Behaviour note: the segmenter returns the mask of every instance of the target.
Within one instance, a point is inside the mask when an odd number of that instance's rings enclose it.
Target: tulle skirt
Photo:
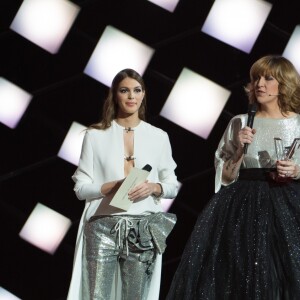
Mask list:
[[[180,263],[173,279],[167,299],[172,300],[178,299],[239,300],[249,299],[262,300],[300,300],[300,183],[293,181],[282,183],[266,180],[246,180],[238,180],[238,181],[224,188],[214,195],[204,210],[199,216],[193,231],[184,251]]]

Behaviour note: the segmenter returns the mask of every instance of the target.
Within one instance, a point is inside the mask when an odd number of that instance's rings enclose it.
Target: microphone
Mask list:
[[[268,94],[268,96],[279,96],[281,94]]]
[[[149,172],[152,170],[152,167],[148,164],[147,164],[141,169]]]
[[[250,104],[248,108],[248,113],[247,126],[251,128],[252,128],[254,120],[255,115],[257,110],[257,104],[255,103],[251,104]],[[244,154],[248,153],[247,152],[248,144],[247,142],[244,146]]]

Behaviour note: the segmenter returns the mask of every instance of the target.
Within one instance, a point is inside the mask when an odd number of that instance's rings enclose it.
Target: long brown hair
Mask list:
[[[278,104],[280,109],[282,113],[286,113],[289,111],[299,113],[300,111],[300,78],[299,74],[292,63],[287,59],[281,56],[277,55],[269,55],[261,58],[255,62],[252,66],[250,70],[250,77],[251,81],[250,86],[250,91],[248,94],[250,104],[251,103],[257,102],[254,91],[254,82],[258,76],[263,76],[268,75],[273,77],[277,80],[279,84],[278,88],[279,92],[278,99]]]
[[[111,88],[109,89],[107,98],[106,98],[103,106],[102,115],[102,119],[100,122],[90,125],[89,128],[102,129],[102,130],[106,129],[110,127],[113,120],[117,117],[118,111],[118,104],[116,98],[117,91],[119,86],[120,82],[126,78],[131,78],[139,82],[141,86],[143,91],[145,92],[145,86],[144,81],[140,74],[134,70],[127,68],[117,73],[112,82]],[[140,119],[145,121],[146,117],[146,92],[138,112]]]

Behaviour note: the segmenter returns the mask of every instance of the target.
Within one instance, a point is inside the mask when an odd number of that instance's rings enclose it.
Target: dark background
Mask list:
[[[13,130],[0,123],[0,285],[24,300],[54,300],[66,298],[71,275],[76,234],[84,203],[77,200],[73,191],[71,176],[75,170],[75,166],[56,156],[72,122],[76,121],[86,126],[99,120],[102,104],[108,88],[82,73],[106,25],[111,25],[154,48],[156,51],[144,75],[148,93],[148,121],[169,132],[174,158],[178,165],[176,172],[182,187],[171,209],[178,217],[177,225],[168,240],[168,247],[164,256],[162,274],[161,299],[164,299],[184,247],[198,215],[214,192],[214,152],[225,128],[232,115],[247,112],[247,100],[243,91],[243,85],[248,82],[248,69],[256,59],[267,54],[281,54],[300,18],[296,0],[272,0],[273,8],[250,54],[238,50],[201,32],[201,28],[213,4],[212,0],[181,0],[173,14],[145,0],[106,0],[72,1],[80,6],[81,10],[59,52],[52,55],[9,29],[11,23],[22,2],[14,0],[0,0],[0,75],[31,93],[34,97],[17,128]],[[184,66],[231,90],[232,94],[207,140],[200,138],[158,115],[181,71]],[[50,255],[19,238],[18,234],[38,201],[69,218],[74,223],[54,255]],[[203,110],[206,106],[208,99],[203,101]]]

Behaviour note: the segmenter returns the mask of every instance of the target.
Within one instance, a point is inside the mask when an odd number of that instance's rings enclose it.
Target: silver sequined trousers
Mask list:
[[[143,300],[147,298],[149,288],[157,254],[164,252],[166,246],[165,242],[166,238],[175,224],[175,216],[171,214],[159,213],[153,214],[134,216],[130,215],[108,216],[93,218],[86,224],[84,230],[82,279],[82,299],[87,300],[110,300],[112,289],[117,288],[112,285],[119,265],[122,285],[122,300]]]

